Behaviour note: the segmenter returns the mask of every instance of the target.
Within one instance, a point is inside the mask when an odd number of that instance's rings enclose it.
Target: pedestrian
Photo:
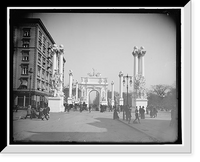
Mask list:
[[[117,114],[117,110],[118,109],[114,108],[113,117],[114,121],[115,119],[119,119],[118,112]]]
[[[137,106],[136,105],[135,116],[135,121],[134,119],[133,123],[137,123],[136,121],[137,119],[140,124],[139,113]]]
[[[89,105],[89,114],[91,111],[91,105]]]
[[[103,110],[102,105],[100,105],[100,112],[104,111]]]
[[[140,105],[139,107],[139,115],[141,118],[142,114],[142,109]]]
[[[153,111],[153,116],[154,118],[157,117],[157,112],[158,112],[156,108],[154,106]]]
[[[36,112],[34,107],[32,107],[31,110],[32,118],[36,118],[37,114],[34,112]]]
[[[143,119],[145,119],[145,110],[143,105]]]
[[[129,109],[130,106],[128,104],[125,110],[126,112],[126,121],[129,121],[130,113],[130,107]]]
[[[171,111],[171,117],[170,126],[172,127],[176,127],[178,122],[178,116],[177,111],[175,106]]]
[[[69,107],[68,103],[66,103],[65,108],[66,110],[65,111],[69,112]]]
[[[31,120],[32,118],[32,114],[31,105],[29,105],[27,109],[27,114],[25,118],[25,119],[29,116]]]
[[[131,109],[129,107],[128,111],[128,115],[127,113],[128,117],[128,124],[130,124],[131,118],[132,117],[131,114]]]
[[[40,108],[39,113],[39,119],[42,119],[43,120],[45,116],[44,115],[43,109],[44,110],[43,108]]]
[[[80,104],[80,109],[79,109],[81,113],[82,111],[82,104]]]
[[[152,119],[154,115],[153,112],[153,108],[151,108],[150,111],[150,116]]]
[[[43,109],[43,113],[45,118],[46,118],[47,121],[50,117],[49,110],[50,112],[50,107],[47,107]]]
[[[19,106],[17,104],[15,107],[15,112],[18,112]]]
[[[145,119],[145,114],[144,105],[141,109],[141,119]]]

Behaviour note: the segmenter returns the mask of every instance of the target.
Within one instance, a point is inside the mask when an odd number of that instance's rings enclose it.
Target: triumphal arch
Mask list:
[[[95,91],[97,91],[99,94],[99,105],[107,105],[108,103],[107,98],[108,82],[107,78],[103,77],[102,78],[100,73],[96,73],[94,69],[92,73],[88,73],[86,77],[81,77],[81,83],[79,84],[80,86],[81,91],[81,95],[80,102],[83,103],[85,102],[89,107],[89,100],[90,92]]]

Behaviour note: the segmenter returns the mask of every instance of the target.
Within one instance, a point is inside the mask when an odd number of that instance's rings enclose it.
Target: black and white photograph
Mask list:
[[[175,8],[142,9],[96,8],[39,8],[35,7],[29,8],[9,8],[9,19],[10,83],[9,132],[9,144],[14,146],[55,145],[69,146],[86,145],[105,145],[166,146],[181,146],[183,142],[184,126],[183,117],[182,87],[186,85],[182,83],[183,74],[181,66],[183,54],[181,49],[182,43],[181,25],[182,15],[181,9]]]

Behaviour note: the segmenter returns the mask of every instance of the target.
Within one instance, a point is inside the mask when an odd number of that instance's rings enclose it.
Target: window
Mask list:
[[[49,91],[48,83],[46,83],[46,91]]]
[[[46,63],[46,60],[43,56],[42,66],[45,67]]]
[[[41,69],[38,65],[37,76],[40,77]]]
[[[45,37],[43,35],[43,51],[44,55],[46,51],[46,42],[47,42]]]
[[[21,78],[19,79],[20,81],[21,82],[19,87],[17,88],[20,89],[27,89],[28,85],[28,78]]]
[[[22,40],[23,42],[22,46],[25,48],[29,48],[30,40],[31,39],[24,39]]]
[[[42,91],[46,89],[44,82],[42,82],[42,86],[41,89],[42,87]]]
[[[46,70],[42,70],[42,77],[44,80],[45,71]]]
[[[39,31],[39,39],[42,40],[42,33],[43,32]]]
[[[47,70],[46,75],[46,81],[48,81],[48,78],[49,74]]]
[[[40,90],[41,88],[41,84],[40,80],[37,80],[37,89]]]
[[[38,63],[41,64],[41,55],[42,54],[38,53]]]
[[[46,51],[46,47],[44,43],[43,45],[43,52],[45,55]]]
[[[38,42],[38,47],[41,51],[42,45],[42,43],[40,39]]]
[[[24,28],[23,31],[23,37],[30,37],[30,28]]]
[[[28,65],[26,65],[22,64],[21,67],[21,74],[24,75],[28,75]]]
[[[42,33],[43,32],[39,31],[38,43],[38,47],[41,51],[42,45]]]
[[[29,51],[22,51],[22,61],[29,61]]]

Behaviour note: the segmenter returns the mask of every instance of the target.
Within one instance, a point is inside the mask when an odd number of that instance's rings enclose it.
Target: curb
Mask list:
[[[145,134],[146,135],[150,138],[154,140],[153,141],[157,142],[161,142],[160,141],[151,135],[150,135],[147,133],[139,129],[134,127],[135,126],[132,126],[129,124],[122,121],[120,120],[122,119],[119,119],[117,120],[124,124],[132,128],[132,129],[136,129],[135,130]]]

